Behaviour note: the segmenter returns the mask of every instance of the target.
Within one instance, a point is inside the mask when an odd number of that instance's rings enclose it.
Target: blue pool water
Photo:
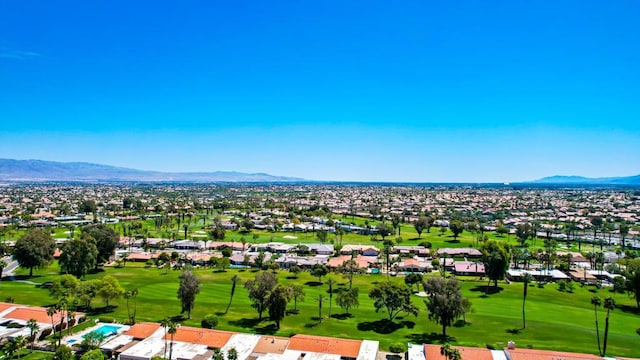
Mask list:
[[[105,337],[107,337],[116,333],[121,327],[122,326],[114,325],[103,325],[98,328],[92,331],[91,333],[95,333],[103,335]],[[84,334],[83,338],[87,336],[85,335]]]

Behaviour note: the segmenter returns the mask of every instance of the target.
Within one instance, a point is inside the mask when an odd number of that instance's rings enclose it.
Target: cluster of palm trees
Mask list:
[[[167,341],[166,336],[167,332],[170,335],[169,354],[168,360],[172,360],[172,354],[174,342],[174,337],[177,331],[180,326],[180,324],[173,321],[170,318],[166,317],[162,320],[161,325],[165,331],[165,335],[164,358],[167,358]]]
[[[7,359],[12,359],[17,354],[19,359],[21,357],[20,351],[30,342],[30,351],[33,352],[36,336],[40,328],[39,323],[34,319],[32,318],[27,321],[26,327],[29,329],[30,335],[27,339],[22,335],[14,337],[12,341],[6,343],[2,349],[1,348],[2,352]]]

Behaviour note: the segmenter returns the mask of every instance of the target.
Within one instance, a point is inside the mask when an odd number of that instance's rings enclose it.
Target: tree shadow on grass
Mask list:
[[[479,292],[490,295],[498,293],[504,290],[504,288],[499,286],[498,287],[482,285],[483,286],[477,286],[471,289],[470,290],[470,291],[475,292]]]
[[[390,321],[387,319],[376,320],[378,321],[368,322],[364,322],[358,323],[357,328],[360,331],[373,331],[379,334],[389,334],[395,332],[395,331],[404,327],[411,329],[415,326],[415,323],[411,321],[403,321],[398,323]]]
[[[343,313],[341,314],[334,314],[330,317],[340,320],[346,320],[346,319],[354,317],[352,314]]]
[[[520,328],[518,329],[516,328],[510,328],[512,329],[507,329],[506,332],[513,335],[519,335],[522,331],[524,329]]]
[[[445,240],[446,243],[452,243],[452,244],[456,243],[460,243],[460,240],[458,239],[451,239],[449,240]]]
[[[91,316],[99,315],[104,314],[113,313],[117,306],[111,305],[108,306],[97,307],[93,307],[85,311],[86,315]]]
[[[323,283],[318,281],[309,281],[304,284],[307,286],[309,286],[314,287],[323,285]]]
[[[273,335],[278,330],[275,324],[271,324],[264,326],[255,328],[256,333],[264,335]]]
[[[232,320],[228,321],[229,326],[230,325],[237,326],[245,328],[254,328],[262,321],[257,318],[242,318],[238,320]]]
[[[433,344],[435,343],[442,344],[456,341],[456,338],[451,336],[444,336],[439,333],[432,332],[428,334],[424,333],[419,334],[417,333],[410,334],[405,337],[414,343],[425,344]]]
[[[458,328],[462,327],[473,324],[469,322],[468,322],[463,319],[460,319],[456,321],[452,326]]]
[[[286,279],[291,280],[295,280],[299,278],[296,276],[287,276]]]
[[[639,308],[635,306],[625,305],[616,305],[617,308],[626,313],[630,313],[638,315],[639,313],[640,315],[640,310]]]

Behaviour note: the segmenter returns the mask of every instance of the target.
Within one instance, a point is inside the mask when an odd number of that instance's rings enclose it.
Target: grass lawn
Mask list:
[[[345,317],[342,310],[334,304],[332,308],[333,318],[328,318],[329,310],[328,301],[324,303],[322,323],[318,319],[318,298],[320,294],[328,298],[326,278],[323,285],[316,285],[317,279],[303,272],[298,279],[288,278],[289,273],[280,270],[278,275],[282,283],[304,285],[306,296],[303,302],[298,302],[299,314],[287,316],[281,323],[281,329],[276,330],[271,320],[258,321],[256,311],[251,307],[245,288],[238,285],[229,313],[222,314],[229,300],[231,275],[237,274],[245,281],[255,276],[255,272],[232,270],[218,274],[209,269],[193,270],[202,281],[202,291],[197,297],[192,319],[182,321],[184,325],[197,326],[205,314],[220,314],[218,329],[273,334],[284,336],[301,333],[362,339],[379,340],[382,349],[388,349],[390,344],[409,341],[431,343],[441,342],[440,326],[429,321],[423,299],[414,294],[413,300],[420,310],[418,317],[411,315],[398,318],[390,326],[385,322],[386,312],[376,313],[367,294],[373,285],[387,280],[385,275],[363,275],[354,277],[354,286],[360,289],[360,306],[352,311],[353,316]],[[521,347],[530,345],[534,348],[596,353],[597,349],[593,308],[590,304],[593,288],[578,286],[573,294],[558,291],[554,283],[542,288],[531,285],[526,303],[527,327],[522,331],[522,283],[499,283],[499,291],[486,297],[483,290],[486,282],[470,278],[462,278],[464,295],[472,300],[473,311],[466,316],[467,325],[448,329],[449,341],[459,345],[504,347],[510,339]],[[166,316],[180,316],[180,304],[176,296],[179,272],[161,270],[128,263],[126,268],[106,268],[104,272],[87,276],[88,279],[110,274],[118,278],[125,289],[137,287],[139,291],[137,321],[159,321]],[[608,355],[640,357],[640,336],[635,332],[640,325],[640,315],[634,310],[635,302],[625,294],[612,294],[603,288],[598,295],[603,298],[611,294],[615,297],[618,307],[611,315]],[[29,284],[4,280],[0,286],[0,301],[10,296],[18,303],[46,306],[54,302],[46,290]],[[38,282],[51,281],[57,274],[57,264],[37,271],[31,281]],[[122,299],[111,303],[116,307],[111,312],[100,316],[112,316],[121,322],[127,319],[126,302]],[[337,274],[330,275],[343,286],[348,286],[347,281]],[[604,324],[604,312],[600,310],[601,332]],[[103,306],[100,299],[94,299],[93,307]],[[391,277],[391,281],[402,282],[403,277]],[[26,274],[21,268],[18,274]]]

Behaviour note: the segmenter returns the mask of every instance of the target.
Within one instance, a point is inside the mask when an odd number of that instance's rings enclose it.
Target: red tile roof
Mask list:
[[[220,348],[225,345],[232,335],[237,334],[233,332],[222,331],[182,326],[180,326],[174,336],[174,341],[178,341],[198,344],[213,348]],[[171,340],[171,335],[167,333],[165,339]]]
[[[289,345],[289,349],[307,352],[325,353],[339,355],[342,357],[348,357],[357,358],[362,341],[318,336],[297,334],[290,338]]]
[[[154,323],[143,322],[141,323],[137,323],[131,327],[128,331],[123,334],[131,336],[137,339],[145,339],[151,335],[160,328],[160,324]]]
[[[289,339],[288,338],[269,336],[261,336],[253,350],[254,353],[267,354],[269,353],[274,354],[282,354],[286,350],[289,343]]]
[[[485,348],[479,348],[459,346],[454,346],[451,348],[457,349],[460,353],[462,360],[494,360],[490,350]],[[440,354],[441,345],[424,345],[425,353],[425,358],[428,360],[446,360],[446,358]]]

